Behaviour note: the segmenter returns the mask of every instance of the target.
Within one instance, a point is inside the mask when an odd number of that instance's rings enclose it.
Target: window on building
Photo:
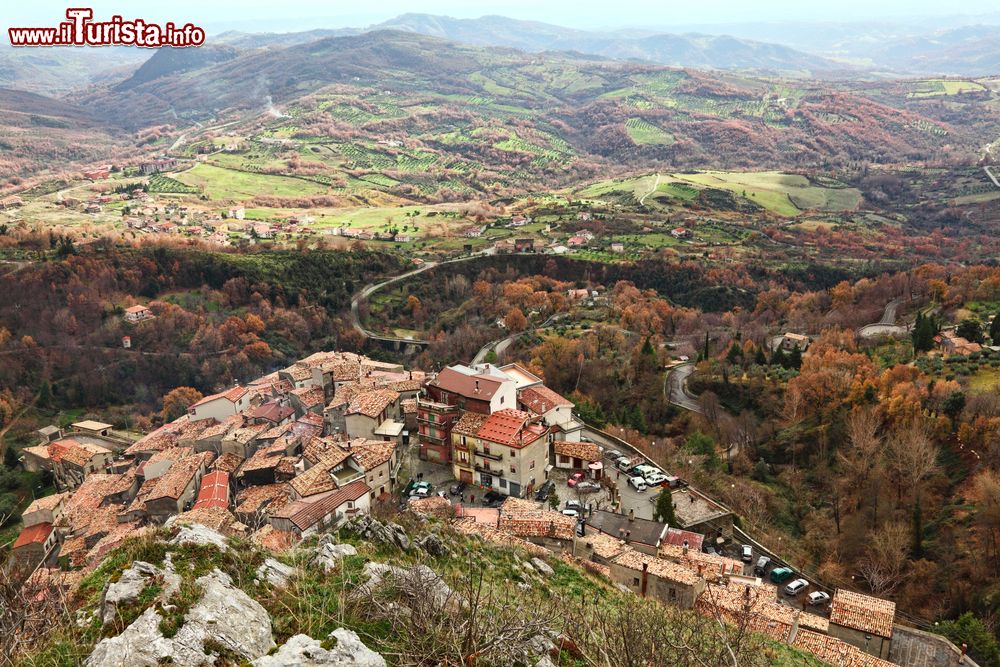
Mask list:
[[[461,436],[461,440],[462,446],[467,446],[467,439],[465,435]]]
[[[535,469],[535,462],[533,459],[530,463],[529,469]]]
[[[569,463],[570,459],[570,457],[565,455],[559,455],[559,459],[560,463]]]
[[[635,577],[634,577],[632,581],[632,585],[636,587],[640,586],[640,582],[639,578]]]
[[[510,467],[510,472],[512,473],[516,473],[516,466],[512,465]]]
[[[499,484],[501,488],[507,488],[507,480],[503,478],[499,479]]]
[[[348,509],[352,509],[354,508],[354,504],[353,501],[348,501],[347,503],[347,507]]]
[[[676,590],[673,588],[669,588],[668,593],[669,598],[672,599],[676,599]]]
[[[385,477],[384,476],[384,470],[382,470],[381,472],[380,470],[379,478]]]

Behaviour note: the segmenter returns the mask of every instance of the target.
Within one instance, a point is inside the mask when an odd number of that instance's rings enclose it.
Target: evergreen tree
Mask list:
[[[800,369],[802,362],[802,353],[799,347],[795,346],[788,356],[786,368]]]
[[[703,359],[707,360],[709,357],[709,334],[706,330],[704,342]]]
[[[741,347],[734,341],[731,345],[727,354],[727,361],[732,364],[737,363],[741,359],[743,355],[743,351]]]
[[[989,330],[990,336],[994,345],[1000,345],[1000,312],[997,312],[994,316]]]
[[[979,320],[972,318],[968,318],[960,322],[956,329],[956,334],[961,337],[971,342],[980,343],[984,342],[982,326]]]
[[[759,366],[763,366],[767,364],[767,360],[763,348],[757,348],[755,354],[754,363]]]
[[[672,490],[668,487],[664,487],[661,491],[657,499],[653,517],[655,521],[663,522],[670,526],[676,526],[677,524],[672,497]]]
[[[911,555],[914,560],[921,559],[923,555],[922,544],[923,535],[922,508],[921,500],[918,494],[915,500],[913,508],[912,523],[912,538]]]

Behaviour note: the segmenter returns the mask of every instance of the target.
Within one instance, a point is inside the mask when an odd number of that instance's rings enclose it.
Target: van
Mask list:
[[[772,583],[780,584],[786,581],[792,577],[794,573],[790,568],[784,567],[778,567],[771,571],[769,576]]]

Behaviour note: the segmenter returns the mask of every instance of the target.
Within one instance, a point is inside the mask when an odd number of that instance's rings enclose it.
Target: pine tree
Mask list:
[[[676,526],[677,524],[672,497],[672,493],[670,487],[664,487],[657,498],[654,514],[654,520],[665,523],[669,526]]]
[[[792,350],[788,357],[788,368],[800,369],[802,362],[802,354],[800,348],[796,345]]]
[[[911,547],[912,559],[917,560],[923,557],[922,545],[923,531],[921,499],[918,494],[915,500],[913,508],[912,523],[912,545]]]
[[[707,360],[709,357],[709,334],[706,330],[704,342],[703,359]]]
[[[994,317],[989,330],[990,336],[994,345],[1000,345],[1000,312],[997,312]]]

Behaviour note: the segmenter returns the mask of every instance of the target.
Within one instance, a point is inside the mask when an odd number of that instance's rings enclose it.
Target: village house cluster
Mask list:
[[[399,446],[416,426],[416,399],[425,376],[353,353],[318,353],[243,386],[238,385],[195,402],[182,417],[133,442],[114,433],[110,425],[91,421],[76,423],[66,432],[50,426],[39,431],[41,443],[22,451],[26,470],[51,470],[59,493],[35,500],[23,513],[24,529],[13,545],[14,556],[29,568],[44,562],[70,568],[94,566],[111,548],[144,527],[180,520],[203,524],[227,534],[248,537],[268,546],[288,545],[318,531],[327,529],[393,495],[401,459]]]
[[[188,407],[186,414],[133,442],[115,433],[110,425],[92,421],[77,422],[66,432],[53,426],[39,430],[40,444],[24,449],[23,462],[28,470],[51,470],[59,493],[35,500],[23,513],[24,528],[12,547],[15,557],[31,568],[42,564],[83,571],[96,566],[112,548],[150,526],[195,523],[280,551],[318,532],[327,531],[380,502],[390,502],[399,482],[402,446],[412,443],[420,458],[450,468],[454,478],[501,499],[486,506],[451,502],[444,494],[409,498],[411,510],[443,517],[461,531],[526,549],[534,555],[557,554],[643,597],[739,623],[836,664],[887,667],[895,616],[894,603],[857,593],[836,591],[829,618],[780,604],[775,585],[745,572],[743,562],[701,549],[706,540],[733,530],[733,514],[690,488],[673,489],[677,526],[591,508],[575,518],[531,499],[553,470],[581,471],[594,482],[614,485],[603,473],[602,448],[582,436],[585,426],[573,413],[573,403],[545,386],[541,379],[520,365],[451,365],[432,375],[347,352],[320,352],[256,380],[202,398]]]
[[[745,575],[742,561],[702,551],[705,535],[628,515],[594,509],[583,522],[528,500],[509,496],[498,509],[455,506],[445,497],[433,497],[409,502],[412,510],[449,520],[459,530],[499,544],[522,547],[536,556],[554,555],[608,578],[621,588],[644,597],[731,622],[807,652],[830,664],[871,667],[891,667],[888,657],[894,629],[895,602],[843,590],[837,590],[831,602],[829,618],[779,603],[777,586],[758,577]]]

